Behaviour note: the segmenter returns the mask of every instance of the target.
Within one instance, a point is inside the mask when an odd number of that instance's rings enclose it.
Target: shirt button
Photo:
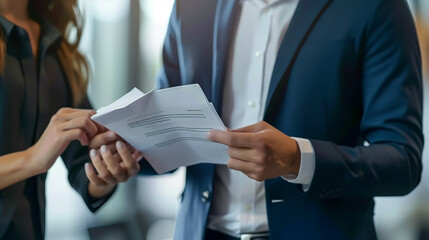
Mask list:
[[[204,190],[201,194],[201,201],[204,203],[208,202],[210,198],[210,191],[206,190],[205,192]]]
[[[256,105],[257,104],[253,101],[249,101],[248,103],[248,107],[254,108]]]
[[[261,52],[260,51],[256,51],[255,50],[254,55],[257,57],[261,56]]]

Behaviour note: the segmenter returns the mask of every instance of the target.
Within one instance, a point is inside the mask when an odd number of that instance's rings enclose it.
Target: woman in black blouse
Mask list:
[[[77,0],[0,0],[0,152],[0,239],[43,239],[45,223],[45,186],[46,172],[60,155],[69,171],[69,179],[71,184],[82,196],[91,211],[96,211],[113,190],[117,183],[92,185],[85,174],[84,164],[90,162],[87,145],[92,136],[103,129],[88,119],[94,112],[91,108],[86,95],[88,72],[87,62],[76,49],[80,39],[82,19],[76,5]]]

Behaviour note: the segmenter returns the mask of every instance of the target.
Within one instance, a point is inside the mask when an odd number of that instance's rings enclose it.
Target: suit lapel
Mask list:
[[[315,23],[328,5],[333,0],[300,0],[294,15],[280,46],[275,64],[267,97],[266,106],[267,110],[275,91],[281,80],[286,81],[287,77],[291,69],[293,60],[296,56],[310,31]]]
[[[235,26],[236,20],[238,16],[239,8],[239,0],[219,0],[217,6],[215,18],[214,29],[213,56],[213,70],[212,93],[212,102],[216,109],[219,114],[221,114],[221,110],[223,97],[223,90],[226,67],[229,50],[232,40],[232,32]]]

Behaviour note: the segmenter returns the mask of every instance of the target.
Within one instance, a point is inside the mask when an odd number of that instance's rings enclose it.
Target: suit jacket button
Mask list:
[[[201,201],[204,203],[208,202],[210,199],[210,191],[208,190],[204,191],[201,193]]]

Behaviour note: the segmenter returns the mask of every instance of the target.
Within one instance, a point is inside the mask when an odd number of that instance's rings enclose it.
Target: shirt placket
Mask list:
[[[34,58],[31,46],[29,37],[26,31],[22,28],[16,26],[16,29],[20,48],[19,51],[19,57],[21,68],[23,75],[25,86],[25,97],[26,95],[25,108],[24,113],[27,114],[25,118],[27,122],[25,125],[26,128],[30,128],[25,132],[32,133],[27,139],[30,142],[26,142],[29,146],[34,143],[36,137],[35,135],[37,124],[38,86],[37,69],[36,62]]]
[[[242,174],[240,177],[241,186],[242,186],[240,190],[242,199],[241,198],[240,205],[241,212],[240,217],[240,232],[243,233],[248,232],[253,228],[255,219],[253,218],[256,200],[256,188],[255,181],[247,181],[248,176]]]
[[[270,36],[270,29],[272,14],[272,12],[269,6],[264,6],[259,13],[254,39],[252,50],[252,58],[250,64],[248,78],[249,85],[252,86],[249,90],[247,109],[245,117],[247,120],[245,124],[246,125],[252,124],[260,120],[259,117],[262,110],[262,104],[264,76],[265,55]]]
[[[254,123],[260,120],[259,117],[262,110],[262,103],[264,79],[264,73],[265,55],[270,36],[271,23],[272,15],[272,11],[269,6],[266,5],[261,7],[258,18],[252,50],[252,59],[250,63],[248,78],[249,85],[252,86],[248,91],[248,107],[244,119],[248,120],[245,125]],[[244,181],[247,179],[243,179],[242,184],[242,193],[240,223],[240,230],[242,233],[251,231],[255,224],[255,210],[257,190],[257,185],[255,181]],[[248,178],[244,174],[242,178]]]

